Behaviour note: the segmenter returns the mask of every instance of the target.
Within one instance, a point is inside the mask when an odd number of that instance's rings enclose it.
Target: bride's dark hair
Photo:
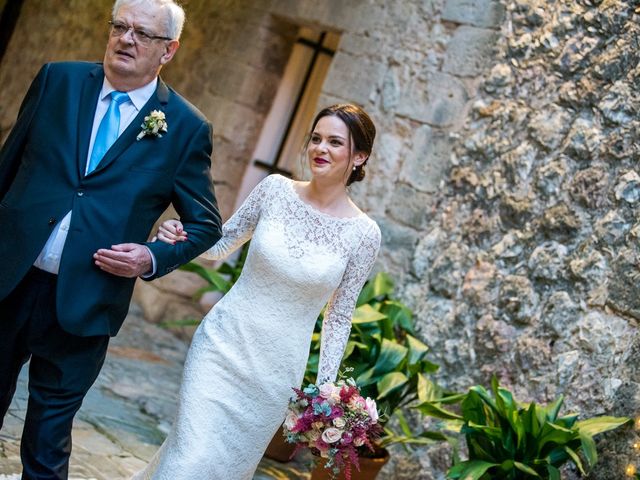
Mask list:
[[[346,183],[348,186],[355,182],[359,182],[365,178],[365,172],[364,167],[367,162],[372,150],[376,132],[375,125],[367,113],[360,107],[354,104],[337,104],[322,109],[316,116],[312,124],[311,131],[312,133],[321,118],[328,116],[335,116],[341,119],[345,123],[348,128],[353,144],[352,152],[359,152],[366,155],[366,159],[362,164],[357,166],[352,170]]]

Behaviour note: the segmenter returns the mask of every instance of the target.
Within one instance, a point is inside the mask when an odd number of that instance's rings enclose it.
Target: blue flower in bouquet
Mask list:
[[[314,414],[317,415],[321,415],[330,416],[332,412],[331,406],[325,401],[321,402],[314,402],[313,409],[314,407]]]
[[[314,384],[310,384],[302,390],[307,395],[313,398],[317,397],[319,393],[319,388]]]

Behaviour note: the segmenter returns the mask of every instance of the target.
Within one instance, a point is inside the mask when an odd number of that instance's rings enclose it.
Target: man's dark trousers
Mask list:
[[[33,267],[10,295],[0,302],[0,427],[15,391],[17,378],[23,364],[30,358],[29,371],[29,398],[21,445],[21,454],[23,465],[23,480],[51,480],[66,479],[68,475],[69,456],[71,451],[71,433],[73,418],[81,405],[85,394],[97,378],[105,357],[109,339],[107,335],[83,337],[70,334],[61,329],[56,316],[56,275],[38,269]]]

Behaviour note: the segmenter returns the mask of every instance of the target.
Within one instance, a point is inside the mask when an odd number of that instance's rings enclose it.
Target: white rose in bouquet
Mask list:
[[[327,443],[331,444],[339,441],[342,436],[343,431],[337,428],[329,427],[322,434],[322,440]]]

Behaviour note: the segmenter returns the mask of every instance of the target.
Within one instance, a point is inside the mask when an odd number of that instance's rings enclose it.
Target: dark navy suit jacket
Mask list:
[[[0,245],[0,300],[13,290],[35,261],[55,226],[69,210],[73,211],[59,270],[57,286],[57,316],[62,329],[79,336],[116,335],[126,315],[135,280],[105,273],[95,266],[92,256],[97,249],[125,242],[145,243],[155,222],[169,204],[173,204],[189,234],[189,240],[173,246],[159,242],[146,243],[157,259],[156,277],[166,274],[210,247],[221,237],[221,224],[210,175],[211,125],[199,111],[160,80],[156,92],[107,153],[94,171],[84,175],[93,120],[99,93],[103,83],[104,71],[100,64],[79,62],[45,64],[34,80],[24,100],[16,123],[0,152],[0,231],[4,232]],[[161,138],[148,136],[136,141],[143,120],[153,109],[165,112],[168,130]]]

